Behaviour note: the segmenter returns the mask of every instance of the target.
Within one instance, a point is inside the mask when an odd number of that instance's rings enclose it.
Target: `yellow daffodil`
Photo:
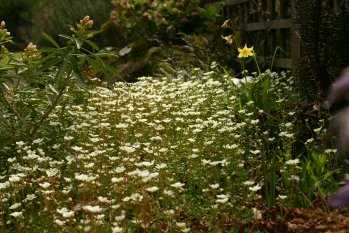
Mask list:
[[[246,58],[250,56],[253,56],[254,51],[253,50],[253,46],[250,48],[248,48],[246,44],[245,44],[244,48],[240,49],[239,47],[238,49],[239,53],[238,58]]]
[[[229,44],[232,44],[233,40],[233,39],[232,35],[228,35],[230,36],[223,36],[225,37],[222,36],[223,39],[227,41],[226,42]]]

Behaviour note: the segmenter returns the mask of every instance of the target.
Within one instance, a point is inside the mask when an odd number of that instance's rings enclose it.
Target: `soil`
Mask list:
[[[269,214],[268,220],[263,220],[266,216],[257,221],[251,221],[245,224],[250,230],[250,232],[259,232],[296,233],[310,233],[314,232],[333,233],[349,233],[349,208],[335,209],[326,211],[320,208],[311,209],[295,208],[287,208],[279,206],[276,206],[265,212],[264,215]]]

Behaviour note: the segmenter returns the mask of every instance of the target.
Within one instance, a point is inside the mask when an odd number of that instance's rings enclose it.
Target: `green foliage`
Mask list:
[[[16,54],[10,53],[2,44],[2,56],[3,66],[0,71],[0,108],[2,113],[1,122],[1,148],[6,148],[10,145],[19,140],[31,140],[46,123],[47,118],[61,101],[66,91],[73,85],[81,85],[91,81],[87,77],[85,69],[90,68],[93,76],[102,71],[106,80],[107,79],[111,84],[110,75],[118,76],[117,72],[102,60],[102,58],[113,56],[105,52],[98,52],[98,46],[90,40],[99,31],[91,30],[93,22],[87,15],[75,27],[71,26],[72,36],[59,35],[68,41],[64,46],[60,46],[53,38],[46,34],[45,37],[55,46],[37,50],[36,45],[30,43],[24,51]],[[1,43],[10,43],[11,39],[2,21],[0,31]],[[46,104],[41,103],[43,95],[47,100]],[[35,94],[38,97],[32,97],[33,101],[26,100]],[[2,158],[2,163],[7,158]]]
[[[310,155],[307,157],[302,165],[301,179],[300,184],[300,189],[302,193],[306,198],[300,198],[300,201],[306,201],[320,199],[324,208],[327,209],[327,201],[326,190],[334,190],[338,187],[335,177],[339,173],[339,169],[334,166],[336,163],[336,155],[335,151],[330,150],[326,153],[319,153],[309,150]],[[310,202],[311,203],[304,203],[304,205],[308,205],[312,206],[314,204]]]
[[[306,141],[307,152],[300,156],[294,148],[300,128],[297,123],[302,116],[299,108],[293,107],[298,97],[290,72],[277,73],[269,71],[252,74],[245,73],[245,82],[238,82],[214,62],[208,72],[199,68],[180,72],[162,78],[142,77],[135,83],[114,83],[113,90],[100,86],[84,86],[88,91],[83,91],[81,85],[69,85],[65,90],[63,97],[33,137],[17,138],[6,146],[0,152],[7,155],[5,162],[9,169],[3,171],[0,183],[4,197],[0,209],[7,221],[0,225],[1,231],[43,231],[48,228],[68,232],[78,232],[80,228],[98,232],[108,232],[122,229],[133,232],[139,229],[153,231],[165,226],[171,231],[199,227],[206,232],[233,231],[244,226],[224,224],[232,220],[252,221],[261,216],[266,220],[269,209],[275,204],[290,207],[310,207],[319,196],[323,199],[336,186],[334,177],[338,174],[338,167],[330,158],[335,151],[319,153],[318,148],[321,141],[323,121],[319,122],[318,129],[309,129],[315,137]],[[47,74],[52,88],[44,88],[10,89],[14,92],[6,91],[7,99],[21,104],[21,108],[17,108],[20,114],[31,114],[30,119],[38,121],[47,107],[47,98],[56,95],[52,89],[63,64]],[[11,120],[14,115],[9,110],[2,108],[4,119]],[[66,72],[73,72],[72,63],[66,63]],[[11,129],[1,126],[0,131],[2,136]],[[77,49],[77,38],[72,37],[69,41]],[[255,202],[266,202],[266,207],[259,205],[251,209]],[[27,126],[11,122],[14,129]],[[67,81],[68,75],[61,77]]]
[[[113,27],[118,31],[119,36],[116,40],[114,37],[114,41],[119,43],[126,40],[133,40],[140,37],[153,37],[157,36],[163,39],[174,39],[176,32],[195,33],[207,31],[207,22],[215,22],[217,15],[219,6],[212,6],[207,9],[201,8],[202,1],[198,0],[192,1],[153,1],[148,0],[144,1],[112,1],[113,8],[111,21],[105,27]]]

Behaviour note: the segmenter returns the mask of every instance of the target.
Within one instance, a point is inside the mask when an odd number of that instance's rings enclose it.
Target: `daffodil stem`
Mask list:
[[[253,51],[253,55],[254,61],[255,61],[259,76],[261,75],[261,73],[259,65],[257,59],[256,53],[254,52]]]
[[[245,63],[244,58],[241,63],[242,65],[242,75],[245,80],[246,85],[247,83],[247,78],[246,75],[247,77],[245,70],[244,61]]]

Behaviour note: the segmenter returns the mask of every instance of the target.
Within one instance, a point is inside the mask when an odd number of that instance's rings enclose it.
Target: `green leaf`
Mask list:
[[[99,72],[97,71],[100,71],[99,66],[100,68],[99,63],[96,59],[91,58],[88,56],[84,57],[86,58],[89,65],[91,65],[91,66],[93,70],[93,75],[95,75]]]
[[[58,71],[56,75],[55,80],[56,86],[60,86],[59,85],[64,75],[67,70],[68,63],[67,60],[64,60],[63,64],[62,65]]]
[[[113,82],[110,76],[110,74],[111,74],[123,81],[126,82],[120,73],[114,68],[104,62],[99,57],[98,59],[100,66],[103,70],[104,75],[107,80],[109,86],[111,87]]]
[[[46,71],[58,64],[62,62],[63,59],[61,58],[52,58],[54,59],[50,59],[44,63],[42,65],[37,71],[36,74],[38,74],[44,71]]]
[[[66,39],[71,40],[72,40],[73,42],[74,38],[66,35],[60,34],[59,35],[59,36]]]
[[[95,54],[95,56],[102,57],[119,57],[115,54],[114,54],[107,52],[99,52]]]
[[[44,47],[40,49],[40,51],[45,53],[52,54],[64,54],[67,52],[63,50],[66,48],[64,47],[59,49],[48,47]]]
[[[71,66],[74,73],[78,79],[81,83],[85,83],[83,75],[81,72],[79,67],[77,61],[76,57],[72,56],[70,59]]]
[[[98,45],[93,42],[89,40],[85,40],[86,43],[90,45],[93,49],[98,50],[99,50],[99,47],[97,46]]]
[[[9,82],[14,83],[14,80],[10,77],[4,76],[0,76],[0,83],[4,84],[5,83]]]
[[[43,36],[52,43],[55,47],[60,48],[60,47],[56,41],[49,35],[45,33],[43,33]]]
[[[81,45],[78,39],[74,39],[74,41],[78,50],[80,50],[81,46]]]
[[[49,83],[49,88],[57,95],[59,95],[59,91],[53,86],[50,84]]]

